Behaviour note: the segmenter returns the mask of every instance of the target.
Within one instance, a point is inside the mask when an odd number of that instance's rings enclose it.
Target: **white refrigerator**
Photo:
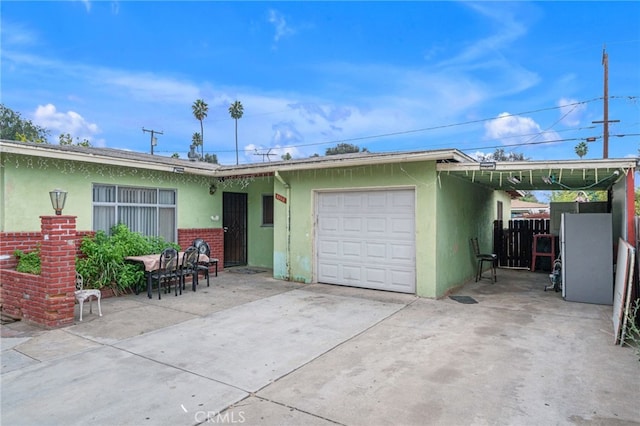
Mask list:
[[[568,301],[608,305],[613,305],[613,258],[612,215],[608,213],[563,213],[561,218],[560,239],[562,266],[562,294],[564,299]]]

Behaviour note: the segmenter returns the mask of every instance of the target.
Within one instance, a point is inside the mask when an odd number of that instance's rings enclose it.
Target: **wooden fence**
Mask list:
[[[550,231],[550,219],[516,219],[508,221],[496,220],[494,223],[494,251],[498,256],[499,267],[522,268],[530,268],[531,264],[533,236],[537,234],[548,234]],[[543,264],[539,266],[544,270],[551,270],[551,260],[542,258]]]

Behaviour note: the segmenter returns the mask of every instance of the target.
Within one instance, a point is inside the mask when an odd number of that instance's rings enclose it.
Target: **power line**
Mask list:
[[[507,147],[517,147],[525,145],[539,145],[543,144],[552,143],[564,142],[573,141],[584,140],[584,138],[567,138],[565,139],[560,139],[545,141],[530,142],[524,143],[503,144],[492,146],[486,146],[473,148],[469,148],[461,149],[462,152],[471,151],[485,149],[493,149]]]
[[[297,148],[314,146],[331,145],[339,143],[345,143],[382,138],[393,136],[398,136],[448,128],[458,127],[506,118],[519,116],[560,109],[574,106],[570,111],[549,127],[549,129],[559,122],[578,106],[601,100],[604,98],[598,97],[592,99],[565,104],[558,106],[542,108],[523,112],[506,114],[498,117],[493,117],[435,126],[387,133],[327,141],[323,142],[314,142],[302,144],[287,145],[287,148]],[[526,135],[517,135],[507,136],[501,139],[529,136],[540,136],[548,133],[548,129],[534,134]],[[611,98],[636,100],[639,96],[609,96]],[[543,143],[560,142],[574,140],[579,140],[582,138],[576,138],[572,139],[560,139],[553,141],[542,141],[537,143]],[[562,131],[572,131],[595,128],[591,126],[574,129],[568,129]],[[504,146],[509,146],[528,145],[528,143],[522,143],[513,145],[501,145]],[[231,150],[216,151],[217,153],[236,152]]]
[[[370,139],[382,137],[394,136],[442,129],[456,127],[473,124],[476,124],[489,121],[498,120],[510,117],[514,117],[526,114],[530,114],[562,108],[569,106],[584,104],[602,99],[603,98],[595,98],[587,101],[577,102],[560,106],[544,108],[520,113],[507,114],[497,117],[486,118],[458,123],[455,123],[424,128],[404,131],[395,132],[384,134],[359,137],[329,142],[327,143],[347,142]]]
[[[564,142],[579,141],[583,141],[590,138],[566,138],[564,139],[560,139],[530,142],[523,143],[503,144],[476,147],[460,149],[459,150],[463,152],[475,151],[482,150],[515,147],[539,145]],[[630,136],[640,136],[640,133],[634,133],[630,134],[610,134],[609,137],[618,137],[620,138]],[[256,152],[254,155],[263,155],[263,162],[265,157],[276,155],[271,153],[261,154]],[[602,135],[591,138],[595,140],[602,139]],[[234,151],[219,151],[222,152],[236,152]],[[510,136],[513,137],[521,137],[519,136]]]
[[[550,143],[566,142],[573,141],[582,141],[587,138],[567,138],[565,139],[560,139],[544,141],[530,142],[525,143],[503,144],[498,145],[494,146],[488,146],[473,148],[469,148],[461,149],[463,152],[476,150],[487,149],[492,149],[506,147],[517,147],[525,145],[538,145]],[[624,134],[608,135],[614,137],[640,136],[640,133],[636,133],[634,134]],[[598,137],[593,137],[593,139],[601,139],[603,136],[596,136]]]
[[[566,104],[559,106],[543,108],[535,110],[517,113],[503,115],[499,117],[486,118],[458,123],[454,123],[418,129],[409,130],[373,135],[334,140],[325,142],[317,142],[305,144],[287,145],[287,147],[294,148],[313,146],[329,145],[330,144],[354,142],[387,137],[392,136],[397,136],[409,134],[462,126],[467,125],[474,124],[511,117],[558,109],[576,105],[584,104],[600,100],[603,98],[599,97],[593,99]]]

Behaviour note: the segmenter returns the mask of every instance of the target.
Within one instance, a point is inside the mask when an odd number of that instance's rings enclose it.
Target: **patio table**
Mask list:
[[[160,254],[148,254],[150,255],[130,256],[125,257],[125,260],[143,264],[145,276],[147,283],[147,294],[150,299],[152,298],[152,281],[151,277],[153,272],[159,269],[160,265]],[[180,251],[178,254],[177,263],[178,267],[182,264],[182,260],[184,256],[185,251]],[[199,254],[198,261],[201,262],[209,262],[209,257],[204,254]],[[137,287],[136,288],[136,294],[138,294]]]

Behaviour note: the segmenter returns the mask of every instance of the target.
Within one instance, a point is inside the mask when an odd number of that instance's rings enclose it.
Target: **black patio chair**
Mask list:
[[[177,296],[177,287],[179,284],[179,277],[177,273],[178,259],[178,252],[173,248],[165,248],[160,255],[159,269],[150,272],[151,281],[158,281],[158,290],[159,299],[160,301],[163,284],[167,282],[168,286],[165,290],[166,293],[171,290],[171,283],[175,280],[175,291]]]
[[[476,283],[482,276],[482,272],[485,261],[486,262],[490,263],[491,270],[492,274],[493,282],[497,282],[496,268],[497,260],[497,255],[493,253],[481,253],[479,247],[478,238],[471,238],[471,243],[477,263],[476,277],[475,279]]]
[[[199,253],[205,255],[210,259],[206,262],[198,262],[198,272],[204,274],[204,276],[207,280],[207,286],[209,286],[209,267],[214,265],[215,269],[215,276],[218,277],[218,259],[211,257],[211,252],[210,247],[208,243],[202,239],[197,239],[193,241],[193,246],[197,248]]]
[[[192,246],[193,246],[199,249],[200,246],[205,243],[205,240],[200,238],[194,239]]]
[[[192,290],[196,292],[196,288],[198,281],[198,261],[199,253],[197,247],[191,246],[185,250],[180,267],[177,272],[179,279],[180,295],[185,287],[185,279],[188,275],[192,277]]]

